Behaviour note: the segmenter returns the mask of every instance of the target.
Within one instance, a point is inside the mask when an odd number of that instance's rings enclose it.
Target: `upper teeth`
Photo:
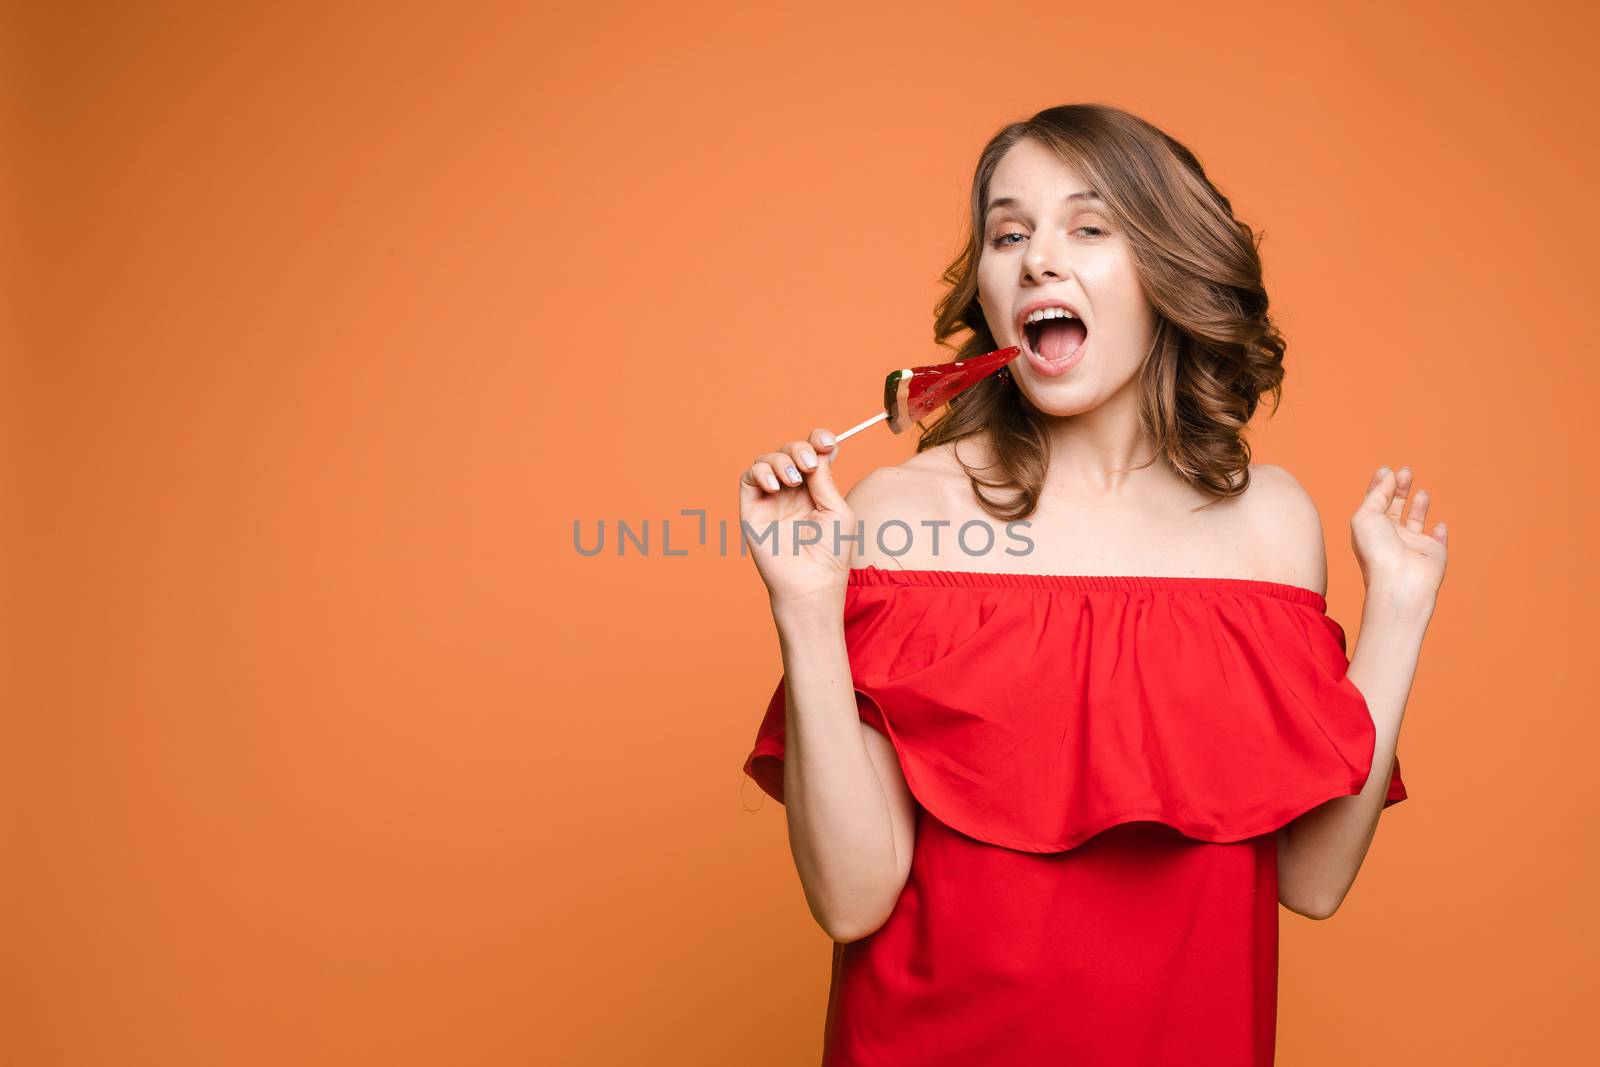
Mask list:
[[[1078,318],[1072,312],[1063,307],[1047,307],[1033,312],[1025,319],[1025,324],[1031,324],[1051,318]]]

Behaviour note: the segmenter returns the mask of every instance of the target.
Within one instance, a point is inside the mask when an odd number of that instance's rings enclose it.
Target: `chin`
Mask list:
[[[1083,413],[1096,407],[1095,392],[1090,383],[1082,379],[1045,379],[1031,378],[1024,384],[1021,378],[1017,376],[1018,386],[1031,405],[1042,414],[1054,417],[1064,417]]]

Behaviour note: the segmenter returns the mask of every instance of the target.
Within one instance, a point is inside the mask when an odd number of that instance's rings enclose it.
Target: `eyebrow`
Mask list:
[[[1063,198],[1063,202],[1077,200],[1098,202],[1104,205],[1104,201],[1095,190],[1089,189],[1073,193]],[[1004,197],[991,202],[985,214],[990,213],[999,208],[1016,206],[1020,203],[1016,198]]]

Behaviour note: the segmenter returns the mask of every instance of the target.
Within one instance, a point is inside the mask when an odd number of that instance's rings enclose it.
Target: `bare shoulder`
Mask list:
[[[1267,579],[1312,589],[1326,595],[1327,564],[1321,517],[1313,498],[1289,470],[1279,465],[1253,462],[1250,466],[1250,485],[1240,499],[1242,517],[1250,532],[1258,567]]]
[[[900,464],[877,467],[862,476],[844,496],[859,519],[888,515],[927,490],[928,478],[925,472]]]
[[[965,485],[968,479],[967,468],[981,468],[994,461],[981,435],[975,435],[970,437],[935,446],[918,453],[905,461],[904,467],[958,480]]]
[[[844,496],[865,532],[863,544],[858,546],[856,566],[875,565],[889,570],[923,564],[915,550],[894,557],[882,551],[877,533],[886,523],[897,522],[915,529],[927,520],[952,519],[959,489],[967,484],[950,445],[941,445],[916,454],[900,463],[875,468],[862,477]],[[903,532],[889,539],[902,544],[906,539]]]
[[[953,444],[945,444],[917,453],[900,463],[875,468],[860,479],[845,496],[859,517],[863,517],[863,509],[872,510],[883,509],[929,513],[937,510],[947,497],[949,484],[955,479],[966,485],[966,477],[957,461]],[[967,450],[963,449],[961,457],[971,463]]]

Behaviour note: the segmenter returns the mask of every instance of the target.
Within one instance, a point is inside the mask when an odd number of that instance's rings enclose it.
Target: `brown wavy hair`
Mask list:
[[[1140,372],[1140,418],[1158,447],[1145,468],[1164,456],[1180,476],[1218,501],[1248,489],[1250,449],[1244,434],[1263,394],[1272,393],[1274,414],[1281,399],[1285,342],[1269,316],[1257,233],[1235,218],[1229,201],[1208,178],[1193,152],[1140,117],[1107,104],[1083,103],[1054,107],[1001,129],[983,149],[973,177],[967,245],[941,276],[949,288],[936,307],[935,341],[964,360],[998,348],[979,303],[977,274],[992,176],[1005,153],[1026,138],[1052,149],[1098,190],[1127,239],[1144,292],[1157,314],[1156,336]],[[991,516],[1009,521],[1025,518],[1036,510],[1049,462],[1048,416],[1033,407],[1007,373],[989,377],[956,397],[938,419],[921,431],[916,452],[975,435],[988,437],[999,475],[986,479],[958,458],[982,506]],[[957,347],[948,339],[963,328],[971,335]],[[991,499],[987,489],[1009,490],[1010,500]]]

